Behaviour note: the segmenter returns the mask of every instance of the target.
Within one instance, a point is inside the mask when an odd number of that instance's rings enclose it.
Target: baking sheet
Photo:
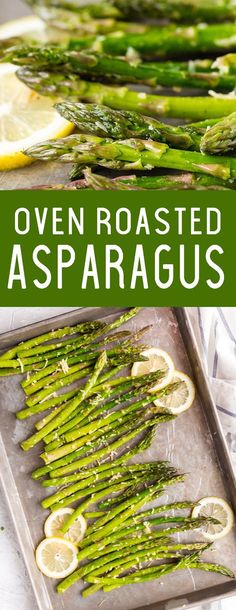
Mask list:
[[[37,601],[40,610],[51,610],[76,609],[94,610],[101,607],[105,610],[130,610],[146,608],[160,610],[188,606],[217,597],[236,593],[236,583],[215,574],[189,570],[170,575],[161,580],[124,587],[107,594],[100,592],[84,601],[79,594],[84,585],[80,582],[62,596],[55,594],[55,582],[44,578],[37,569],[34,559],[34,548],[43,537],[43,523],[48,513],[41,508],[40,503],[46,490],[30,478],[30,472],[39,465],[39,446],[25,455],[19,447],[19,442],[33,431],[33,419],[23,422],[15,420],[15,412],[23,407],[24,395],[17,377],[0,378],[0,392],[1,432],[0,455],[1,476]],[[169,460],[179,471],[188,473],[185,482],[169,488],[168,493],[162,496],[159,503],[187,500],[196,500],[206,495],[214,495],[228,498],[236,510],[235,483],[226,446],[219,425],[217,414],[212,404],[195,345],[189,334],[188,322],[184,311],[167,308],[145,308],[126,325],[133,330],[150,323],[154,326],[144,340],[151,345],[157,345],[170,353],[174,360],[176,367],[192,375],[187,349],[194,364],[195,376],[204,399],[204,404],[197,395],[193,408],[175,420],[161,426],[150,449],[138,457],[140,461],[158,459]],[[82,320],[104,317],[109,321],[122,310],[89,308],[80,310],[0,336],[0,348],[5,349],[10,345],[48,330]],[[215,543],[213,549],[204,554],[204,559],[216,562],[222,562],[236,572],[236,538],[234,530],[226,538]],[[178,536],[178,540],[185,541],[190,539],[201,540],[201,534],[184,533]]]

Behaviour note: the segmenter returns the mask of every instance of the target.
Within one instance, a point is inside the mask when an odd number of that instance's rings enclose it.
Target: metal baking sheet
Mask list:
[[[30,478],[31,471],[39,465],[39,446],[25,455],[19,447],[19,442],[32,432],[33,424],[32,420],[21,422],[15,419],[15,412],[23,407],[24,396],[19,383],[19,377],[0,378],[0,401],[1,421],[0,456],[1,478],[38,605],[39,610],[62,610],[66,608],[73,609],[95,610],[101,607],[105,610],[165,610],[190,607],[198,603],[236,594],[236,583],[219,575],[197,571],[184,571],[169,575],[160,580],[124,587],[108,594],[101,592],[85,600],[79,596],[84,584],[79,582],[62,596],[55,594],[55,582],[43,577],[37,569],[34,558],[34,549],[43,537],[43,523],[48,513],[41,508],[40,501],[45,495],[46,490]],[[236,485],[230,459],[216,410],[213,403],[194,340],[186,311],[182,309],[158,308],[143,308],[127,326],[134,330],[149,323],[154,325],[145,341],[151,345],[156,345],[168,351],[174,359],[176,367],[193,376],[197,387],[197,396],[193,407],[172,422],[161,426],[151,448],[136,460],[158,459],[168,460],[181,472],[188,473],[185,482],[169,488],[167,493],[160,498],[160,503],[188,499],[194,501],[206,495],[214,495],[228,498],[236,514]],[[110,320],[121,313],[122,309],[98,308],[76,310],[61,316],[5,334],[0,337],[0,349],[4,350],[9,346],[51,329],[89,319],[103,318]],[[214,549],[204,554],[204,559],[223,563],[236,572],[236,536],[234,530],[225,538],[214,544]],[[201,534],[180,534],[177,538],[186,541],[192,537],[196,540],[201,539]]]

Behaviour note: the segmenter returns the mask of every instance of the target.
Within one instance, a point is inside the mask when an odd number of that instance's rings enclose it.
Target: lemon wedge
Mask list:
[[[173,415],[178,415],[191,407],[193,403],[195,396],[195,388],[193,383],[189,376],[184,373],[180,371],[175,371],[171,382],[180,384],[169,394],[158,399],[154,401],[154,404],[170,411]]]
[[[213,497],[206,497],[202,498],[194,508],[192,512],[192,518],[205,517],[211,517],[216,519],[220,523],[208,523],[203,527],[202,532],[204,537],[209,540],[212,541],[216,540],[225,536],[230,532],[234,524],[234,517],[232,509],[229,505],[224,499],[217,497],[211,496]]]
[[[76,545],[82,540],[85,534],[87,525],[86,521],[82,515],[77,518],[64,536],[60,531],[62,527],[74,511],[73,509],[68,507],[64,507],[57,510],[51,513],[47,519],[44,525],[44,531],[46,537],[63,537],[71,542]]]
[[[9,170],[18,168],[31,163],[33,161],[22,152],[29,147],[41,141],[63,137],[71,133],[74,129],[73,125],[61,117],[57,112],[54,107],[55,100],[42,96],[37,93],[31,91],[27,86],[20,82],[16,75],[17,67],[7,63],[5,64],[0,64],[0,170]]]
[[[37,565],[40,571],[46,576],[50,578],[65,578],[77,568],[78,564],[77,554],[79,549],[71,542],[63,538],[55,537],[50,538],[44,538],[37,548],[35,556]]]
[[[155,392],[169,384],[172,380],[175,368],[173,361],[169,354],[163,350],[155,347],[152,347],[142,352],[142,355],[149,359],[145,361],[135,362],[132,368],[132,376],[141,376],[153,372],[160,370],[163,371],[163,375],[158,383],[152,388],[151,392]]]

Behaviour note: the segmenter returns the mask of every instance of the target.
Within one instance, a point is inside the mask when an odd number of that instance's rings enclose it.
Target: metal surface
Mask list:
[[[110,594],[98,593],[94,596],[80,602],[79,592],[83,586],[81,582],[61,597],[54,593],[54,582],[42,577],[35,565],[33,550],[43,536],[43,523],[47,515],[39,503],[45,493],[40,484],[31,480],[30,473],[39,463],[39,447],[25,455],[19,448],[19,441],[29,434],[33,427],[32,421],[24,422],[16,421],[14,413],[23,406],[23,393],[19,384],[19,377],[0,379],[1,434],[3,445],[0,449],[1,474],[4,486],[38,604],[40,610],[61,610],[68,608],[75,610],[80,606],[87,610],[94,610],[102,605],[103,610],[160,610],[184,607],[236,593],[236,584],[218,575],[196,571],[185,571],[170,575],[163,580],[125,587]],[[154,323],[146,342],[167,349],[174,359],[176,367],[192,375],[190,360],[193,367],[198,393],[193,408],[168,424],[162,425],[152,446],[139,460],[158,459],[168,459],[182,472],[188,473],[185,482],[168,489],[168,493],[162,497],[160,503],[186,499],[196,500],[206,495],[227,496],[236,511],[236,497],[235,480],[220,424],[201,365],[187,316],[184,310],[164,308],[145,308],[127,326],[133,330],[143,325]],[[50,329],[83,320],[103,317],[110,318],[122,310],[89,308],[77,310],[62,316],[2,335],[0,339],[1,349]],[[235,531],[213,545],[215,549],[204,554],[204,558],[214,562],[223,562],[236,572],[236,538]],[[200,533],[181,535],[181,540],[200,539]]]

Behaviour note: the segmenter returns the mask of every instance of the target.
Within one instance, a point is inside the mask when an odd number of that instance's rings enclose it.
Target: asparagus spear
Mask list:
[[[96,360],[96,358],[101,352],[99,351],[93,355],[92,358],[87,360],[88,367],[77,371],[77,365],[69,369],[68,373],[58,373],[58,377],[54,382],[54,378],[51,375],[51,380],[47,383],[46,387],[32,394],[26,401],[26,406],[31,407],[40,402],[58,390],[69,385],[73,382],[87,376],[91,371]],[[107,359],[110,367],[115,366],[119,366],[120,363],[126,364],[130,364],[130,362],[146,360],[142,354],[143,346],[138,349],[132,348],[121,350],[116,350],[117,355]],[[110,352],[106,352],[108,357]]]
[[[31,407],[42,401],[49,396],[50,396],[56,391],[71,384],[75,381],[79,380],[85,377],[93,371],[93,365],[83,369],[67,375],[65,374],[61,374],[63,375],[58,377],[60,378],[54,382],[52,378],[52,383],[43,389],[36,393],[31,397],[26,400],[26,406]]]
[[[191,23],[195,21],[219,21],[236,19],[236,9],[234,0],[157,0],[130,0],[128,4],[125,0],[111,0],[110,3],[118,9],[124,15],[131,18],[135,17],[143,19],[143,15],[153,18],[159,18],[161,17],[168,18],[174,21],[185,21]]]
[[[77,52],[75,58],[75,52],[66,53],[66,63],[61,66],[64,73],[74,73],[82,75],[86,78],[92,76],[102,81],[107,80],[114,82],[118,82],[143,84],[151,87],[162,86],[171,88],[176,87],[198,88],[207,90],[211,89],[228,92],[233,90],[235,85],[235,79],[234,74],[226,73],[222,73],[216,70],[212,70],[200,72],[199,69],[194,72],[194,63],[187,62],[180,64],[171,62],[161,63],[146,63],[139,62],[135,64],[134,60],[129,60],[107,55],[96,54],[89,51]]]
[[[118,30],[127,31],[144,32],[148,30],[148,25],[137,23],[119,21],[119,23],[115,20],[122,15],[119,10],[109,4],[102,3],[101,5],[93,4],[88,6],[79,6],[73,3],[61,2],[54,0],[27,0],[27,3],[31,5],[38,16],[45,21],[49,26],[71,32],[84,34],[101,34]]]
[[[53,473],[54,477],[63,476],[78,469],[83,468],[96,461],[112,455],[111,454],[115,451],[123,446],[126,446],[127,443],[137,437],[139,433],[143,432],[160,423],[160,417],[156,417],[151,420],[146,421],[136,428],[132,430],[117,440],[107,446],[101,448],[96,451],[92,454],[81,459],[70,462],[73,458],[73,453],[66,456],[60,460],[60,467],[53,469]],[[173,416],[169,415],[170,416],[165,415],[165,421],[173,419]]]
[[[57,469],[61,467],[76,461],[82,456],[92,455],[92,453],[96,451],[102,447],[106,447],[119,435],[124,433],[125,431],[124,427],[115,427],[115,430],[110,430],[102,435],[98,440],[92,441],[86,446],[88,447],[83,447],[65,457],[50,464],[36,469],[32,474],[32,479],[38,479],[48,474],[53,477],[56,470],[55,476],[61,476],[57,474]]]
[[[93,475],[98,477],[103,476],[106,471],[112,471],[117,468],[123,470],[126,466],[122,466],[129,460],[138,453],[147,450],[150,446],[152,442],[153,438],[153,434],[155,430],[152,429],[144,438],[144,439],[133,448],[128,450],[126,453],[117,458],[111,455],[111,460],[101,464],[93,469]],[[90,469],[84,469],[72,475],[66,477],[62,477],[54,479],[48,479],[42,482],[42,485],[46,487],[50,486],[55,483],[61,485],[62,485],[64,480],[67,479],[67,483],[72,482],[79,480],[88,479],[91,475]],[[128,466],[128,467],[132,473],[132,467]],[[101,517],[104,514],[100,514]],[[51,474],[53,475],[53,471]]]
[[[160,548],[164,547],[171,542],[168,537],[164,536],[160,538],[159,533],[155,532],[154,533],[136,538],[130,538],[127,540],[122,540],[122,542],[117,542],[114,546],[107,544],[105,552],[103,548],[94,553],[89,554],[92,561],[88,563],[84,566],[79,567],[78,570],[74,571],[70,576],[61,581],[57,587],[57,593],[63,593],[70,587],[78,580],[85,575],[90,572],[90,567],[93,567],[94,561],[98,560],[103,562],[108,557],[116,550],[121,551],[126,553],[126,547],[137,549],[141,546],[143,549],[145,545],[154,544]],[[100,588],[99,585],[97,590]]]
[[[158,480],[160,476],[153,468],[147,469],[143,469],[141,468],[135,472],[131,473],[127,471],[126,473],[115,474],[115,475],[95,482],[88,486],[86,481],[76,483],[67,487],[48,497],[42,501],[42,506],[45,508],[51,508],[51,510],[56,510],[61,507],[67,506],[80,499],[101,490],[106,490],[102,497],[107,496],[109,492],[109,485],[116,482],[120,483],[124,482],[124,486],[116,490],[119,491],[130,489],[132,491],[134,485],[141,484],[146,486],[151,482]],[[171,478],[171,473],[166,472],[166,478]],[[107,476],[109,475],[109,471],[107,471]]]
[[[186,501],[182,502],[176,502],[164,505],[158,506],[152,508],[137,514],[132,517],[133,520],[138,522],[140,519],[144,519],[147,517],[151,517],[157,514],[167,512],[174,510],[185,509],[193,509],[196,505],[196,503]],[[88,512],[84,515],[86,519],[97,519],[106,515],[106,511],[95,511],[93,512]],[[87,537],[92,530],[92,526],[89,526],[86,531]],[[164,461],[163,466],[166,465]]]
[[[198,555],[195,553],[189,556],[181,558],[178,562],[151,568],[144,568],[139,570],[133,574],[114,579],[108,577],[98,578],[88,574],[87,581],[93,583],[97,583],[103,586],[103,591],[110,591],[118,587],[133,583],[149,581],[163,576],[174,571],[188,568],[189,569],[197,569],[219,573],[230,578],[235,578],[233,572],[225,567],[217,564],[202,562],[198,561]]]
[[[121,565],[122,560],[124,564],[134,558],[140,551],[140,557],[143,557],[145,552],[150,553],[148,552],[165,553],[171,552],[173,553],[181,551],[201,550],[205,550],[209,545],[205,543],[181,544],[170,544],[166,543],[166,545],[163,540],[155,547],[143,543],[139,544],[138,542],[129,549],[122,549],[122,559],[120,554],[120,550],[113,551],[88,563],[77,570],[77,580],[86,576],[91,572],[95,575],[106,572],[112,569],[117,565]],[[66,580],[59,584],[60,592],[64,592],[66,589]],[[113,563],[119,560],[120,564]],[[72,576],[75,577],[75,572]]]
[[[203,175],[195,175],[190,173],[186,174],[157,176],[125,176],[111,179],[102,175],[92,173],[89,167],[84,173],[85,177],[84,184],[87,185],[82,188],[89,188],[96,190],[168,190],[229,190],[234,188],[234,182],[232,181],[228,182],[214,177]],[[75,190],[77,187],[75,184]]]
[[[209,61],[183,62],[148,63],[136,62],[132,59],[128,60],[107,55],[97,54],[90,51],[80,51],[80,47],[86,45],[84,38],[82,46],[80,41],[70,41],[68,50],[52,47],[39,48],[18,46],[9,51],[9,59],[13,59],[18,65],[30,65],[34,69],[55,69],[56,65],[61,65],[61,69],[64,74],[77,74],[87,76],[95,76],[99,79],[108,79],[112,81],[128,82],[142,84],[154,87],[158,86],[170,87],[183,86],[193,88],[201,88],[206,89],[213,88],[220,91],[231,91],[235,84],[234,73],[215,69],[216,64]],[[204,69],[200,71],[202,64]]]
[[[195,21],[216,21],[231,20],[236,18],[236,10],[234,0],[160,0],[157,2],[154,0],[132,0],[128,3],[123,0],[108,0],[95,5],[92,3],[81,7],[74,3],[63,2],[63,0],[27,0],[27,3],[34,7],[35,12],[42,7],[49,8],[65,9],[79,16],[82,20],[87,19],[112,17],[118,19],[124,16],[132,19],[136,17],[142,20],[144,15],[153,18],[168,18],[174,21],[185,21],[191,23]],[[43,17],[42,12],[39,16]]]
[[[149,429],[141,440],[136,442],[132,448],[128,447],[118,459],[114,451],[112,450],[110,454],[106,452],[102,457],[97,468],[102,468],[106,465],[108,469],[111,463],[121,464],[125,461],[136,455],[140,452],[147,450],[151,445],[156,431],[155,427]],[[53,478],[63,476],[68,473],[58,473],[58,469],[61,467],[71,463],[79,458],[82,453],[82,456],[85,452],[84,448],[82,448],[72,454],[53,463],[36,469],[32,474],[32,478],[36,480],[48,474]],[[91,453],[101,449],[101,445],[108,446],[116,434],[116,430],[105,434],[103,438],[101,436],[99,444],[97,441],[91,442],[86,453]],[[76,470],[76,466],[70,470],[74,471]],[[118,431],[122,433],[122,429]],[[105,460],[102,460],[104,456]]]
[[[89,136],[76,134],[60,140],[45,142],[33,146],[25,152],[30,157],[46,161],[56,159],[62,162],[76,161],[92,165],[96,164],[105,167],[116,169],[128,170],[134,167],[138,170],[149,170],[155,167],[163,167],[171,169],[188,170],[195,172],[205,173],[225,180],[234,179],[236,176],[236,160],[226,157],[204,156],[200,153],[196,152],[171,149],[165,144],[149,140],[145,141],[137,138],[128,140],[116,141],[107,138],[102,139],[95,136]]]
[[[206,154],[210,155],[225,154],[230,153],[235,150],[236,146],[236,112],[235,112],[217,123],[208,130],[205,133],[201,141],[201,151]]]
[[[105,564],[105,571],[103,567],[97,568],[95,571],[87,570],[88,573],[94,576],[110,571],[109,577],[112,578],[119,576],[125,571],[138,565],[139,569],[141,563],[147,558],[148,561],[152,561],[152,559],[170,558],[175,559],[178,557],[182,557],[181,551],[189,551],[197,549],[203,551],[210,545],[202,545],[199,543],[189,545],[168,545],[152,548],[148,547],[144,549],[138,545],[134,548],[136,549],[135,553],[127,554],[123,560],[123,553],[122,555],[122,559],[117,557],[116,561]],[[95,584],[83,590],[82,594],[84,598],[94,593],[103,587],[99,584]],[[95,562],[91,562],[88,566],[92,567]],[[86,579],[86,574],[85,575],[85,581]]]
[[[133,526],[126,527],[126,521],[131,516],[146,503],[150,501],[155,493],[155,489],[160,489],[160,484],[157,483],[142,491],[137,495],[132,498],[132,502],[129,507],[118,514],[114,512],[115,516],[113,516],[113,511],[110,511],[111,515],[110,521],[105,525],[97,530],[87,538],[86,535],[82,543],[86,543],[86,537],[88,545],[83,544],[78,554],[79,561],[92,557],[101,549],[101,542],[104,549],[115,542],[115,543],[123,538],[125,540],[128,536],[132,543],[132,539],[130,536],[136,532]],[[156,539],[160,538],[181,532],[190,530],[197,529],[207,520],[204,519],[194,519],[172,527],[168,527],[154,532]],[[62,530],[65,533],[73,522],[74,512],[63,527]],[[141,532],[142,538],[142,531],[145,532],[145,524],[136,529]],[[169,482],[172,483],[177,482],[178,477]],[[121,528],[122,522],[125,527]],[[136,534],[134,539],[137,540]],[[122,504],[118,506],[122,507]]]
[[[113,109],[137,111],[145,115],[164,118],[165,117],[198,120],[205,118],[217,118],[228,115],[236,110],[236,101],[229,98],[225,99],[201,97],[186,97],[162,96],[152,95],[142,92],[132,91],[123,86],[119,87],[104,85],[81,80],[77,75],[65,75],[58,72],[36,71],[25,68],[17,71],[18,77],[29,87],[43,95],[55,96],[71,100],[87,102],[98,104],[103,104]]]
[[[197,174],[195,175],[191,173],[159,176],[138,176],[134,175],[128,176],[121,176],[112,179],[98,174],[92,173],[89,167],[84,173],[84,179],[70,183],[60,184],[42,185],[35,187],[38,190],[76,190],[81,189],[104,190],[229,190],[235,188],[235,181],[228,182],[209,176]]]
[[[85,23],[91,20],[91,19],[118,18],[122,17],[122,12],[109,2],[103,2],[98,4],[94,3],[88,3],[88,5],[79,5],[75,2],[68,2],[64,0],[25,0],[41,18],[47,21],[51,14],[53,14],[53,10],[55,10],[55,15],[57,15],[56,11],[64,11],[68,12],[72,19],[77,17],[78,22]],[[63,27],[62,23],[61,27]]]
[[[76,431],[81,430],[81,423],[83,427],[90,425],[90,428],[97,425],[96,421],[98,416],[102,415],[108,411],[129,401],[150,391],[153,387],[154,375],[150,381],[146,378],[146,383],[143,385],[132,384],[132,380],[122,383],[111,390],[108,394],[109,398],[118,394],[118,396],[108,402],[104,403],[104,398],[106,398],[106,392],[101,392],[96,398],[85,403],[82,409],[79,409],[75,416],[54,432],[46,436],[44,440],[47,445],[48,445],[47,450],[49,450],[49,444],[54,440],[58,440],[62,435],[63,443],[64,441],[66,432],[76,430]],[[173,383],[157,393],[159,397],[168,394],[174,390]],[[131,409],[135,405],[140,408],[145,406],[148,397],[146,397],[131,405],[130,404]],[[156,380],[161,377],[161,373],[157,372]],[[133,387],[130,391],[122,394],[122,393],[130,387]],[[149,402],[154,399],[149,396]],[[115,413],[121,413],[119,411]]]
[[[151,462],[151,463],[124,465],[118,465],[111,463],[110,468],[105,463],[105,469],[100,470],[95,468],[92,472],[92,475],[90,470],[77,473],[56,479],[48,479],[43,481],[42,484],[45,487],[59,487],[73,483],[81,483],[82,485],[86,484],[88,485],[93,482],[100,480],[103,478],[111,477],[117,474],[117,475],[129,472],[131,473],[135,473],[140,470],[152,469],[160,472],[164,472],[170,468],[166,462]],[[100,511],[96,511],[95,516],[102,516],[103,513]],[[86,519],[87,518],[92,518],[87,515]]]
[[[62,116],[76,125],[79,129],[80,133],[90,134],[102,137],[108,137],[121,140],[126,138],[137,137],[147,139],[151,138],[158,141],[165,142],[176,148],[190,149],[189,148],[199,149],[200,143],[200,137],[187,132],[184,127],[176,127],[161,123],[154,119],[140,115],[139,113],[126,111],[115,111],[106,107],[101,105],[66,102],[55,104],[55,107]]]
[[[130,506],[121,513],[115,510],[110,512],[110,518],[108,522],[100,527],[95,533],[90,535],[90,539],[92,542],[100,540],[119,527],[121,523],[122,523],[143,506],[144,503],[150,501],[155,492],[160,488],[160,483],[157,482],[135,495],[131,500]],[[65,534],[74,522],[80,512],[75,511],[62,526],[61,531]],[[79,552],[78,557],[79,560],[89,556],[91,552],[94,552],[94,544],[88,546]],[[121,507],[125,508],[125,503],[123,503]],[[78,511],[82,509],[79,507]]]
[[[28,393],[27,387],[35,387],[39,389],[38,385],[36,386],[36,382],[43,379],[42,384],[46,383],[45,382],[45,377],[52,373],[56,372],[58,367],[61,368],[61,362],[58,363],[54,363],[47,367],[32,374],[22,381],[21,385],[25,392]],[[80,348],[79,352],[82,354],[90,353],[90,349],[96,349],[99,347],[103,347],[110,343],[119,343],[124,340],[128,337],[131,337],[131,332],[126,330],[126,331],[116,333],[107,337],[100,341],[95,343],[91,346],[87,346],[84,348]],[[82,368],[86,366],[86,365],[83,361],[80,366]],[[67,363],[70,363],[70,357],[68,357]]]
[[[101,411],[96,410],[95,415],[86,423],[82,420],[82,426],[78,427],[73,426],[73,428],[65,433],[64,438],[66,442],[73,441],[81,437],[85,434],[89,434],[98,428],[120,417],[128,411],[131,412],[137,411],[154,401],[154,399],[152,395],[147,396],[124,407],[123,408],[107,414],[106,411],[110,411],[114,407],[127,401],[127,394],[119,398],[101,407]],[[150,383],[145,386],[137,389],[128,393],[128,399],[129,401],[131,396],[133,398],[138,395],[146,393],[152,389],[152,383]],[[156,397],[170,392],[174,389],[170,386],[167,392],[163,392],[154,393]],[[103,410],[105,410],[105,414],[101,419],[97,419],[98,415],[103,414]],[[78,421],[75,425],[78,426]]]
[[[55,330],[52,330],[46,333],[33,338],[23,342],[4,353],[0,357],[0,359],[11,359],[15,357],[21,349],[30,349],[33,347],[38,346],[54,339],[62,338],[68,335],[88,333],[95,331],[95,330],[105,328],[106,324],[102,322],[98,321],[93,321],[89,322],[81,323],[75,326],[69,326]]]
[[[140,568],[142,563],[150,562],[163,559],[162,560],[161,564],[165,563],[165,560],[175,560],[183,557],[182,553],[173,549],[172,545],[167,549],[163,551],[163,550],[156,548],[147,548],[141,549],[135,553],[130,553],[130,555],[124,558],[119,557],[106,565],[98,568],[94,571],[89,572],[89,576],[94,577],[99,576],[104,577],[104,572],[109,578],[113,579],[123,573],[123,572],[132,568],[136,568],[136,566]],[[99,585],[95,585],[84,590],[83,592],[83,597],[86,597],[92,594],[102,587]],[[85,580],[87,580],[87,576],[85,575]]]
[[[59,448],[54,450],[50,452],[45,452],[40,456],[45,462],[47,464],[63,457],[73,452],[78,449],[87,443],[91,437],[89,431],[85,436],[67,443]],[[168,421],[169,417],[169,414],[160,415],[159,411],[160,411],[159,407],[151,407],[145,411],[145,415],[148,415],[152,416],[159,412],[159,422],[162,423],[162,421]],[[143,412],[141,409],[136,416],[141,416],[140,424],[142,421]],[[150,403],[151,397],[148,397],[147,404]],[[105,420],[102,419],[101,418],[101,426]],[[158,423],[158,416],[155,420],[156,423]],[[116,414],[115,420],[119,419]],[[133,407],[135,410],[136,405]],[[132,405],[130,408],[132,411]],[[123,416],[124,412],[123,410],[122,414]],[[92,429],[94,428],[90,425]],[[111,420],[111,416],[109,419]],[[139,422],[139,418],[137,421]]]
[[[233,51],[236,47],[235,37],[236,33],[236,25],[229,23],[219,24],[207,25],[203,28],[201,24],[190,27],[170,25],[159,27],[153,26],[143,33],[121,32],[115,32],[102,36],[91,36],[79,38],[73,42],[73,48],[77,51],[84,49],[90,49],[100,54],[104,53],[117,56],[125,56],[131,48],[144,58],[155,58],[176,57],[195,53],[217,53],[221,51]],[[4,44],[2,55],[4,60],[19,65],[27,65],[39,70],[48,69],[54,69],[60,65],[64,70],[68,66],[71,72],[75,72],[77,64],[77,54],[69,52],[64,48],[53,46],[38,47],[29,45],[14,46],[6,49]]]
[[[37,432],[26,440],[21,443],[21,447],[26,451],[42,440],[45,435],[55,429],[59,426],[66,420],[67,416],[71,414],[75,409],[87,396],[96,382],[102,370],[106,364],[106,352],[103,352],[98,359],[93,372],[84,387],[79,391],[77,396],[70,401],[69,405],[62,410],[57,416],[55,416],[51,422],[41,430]]]
[[[67,417],[67,422],[75,416],[79,416],[76,422],[82,421],[99,403],[115,394],[123,391],[133,386],[140,387],[144,383],[151,381],[155,384],[154,379],[158,380],[159,373],[146,375],[135,379],[132,377],[123,378],[119,377],[106,382],[106,381],[110,376],[114,376],[120,372],[125,366],[121,365],[109,371],[100,380],[99,384],[92,389],[92,394],[98,393],[98,396],[88,403],[84,403],[83,410],[80,404],[71,415]],[[56,410],[45,417],[36,424],[36,428],[40,429],[46,426],[56,414],[60,413],[63,408],[63,405],[57,408]],[[54,405],[56,398],[53,398],[43,404],[45,408],[50,408]],[[61,400],[63,396],[69,398],[71,397],[67,394],[61,396]],[[78,394],[78,387],[75,393]],[[36,404],[35,408],[37,408]]]

